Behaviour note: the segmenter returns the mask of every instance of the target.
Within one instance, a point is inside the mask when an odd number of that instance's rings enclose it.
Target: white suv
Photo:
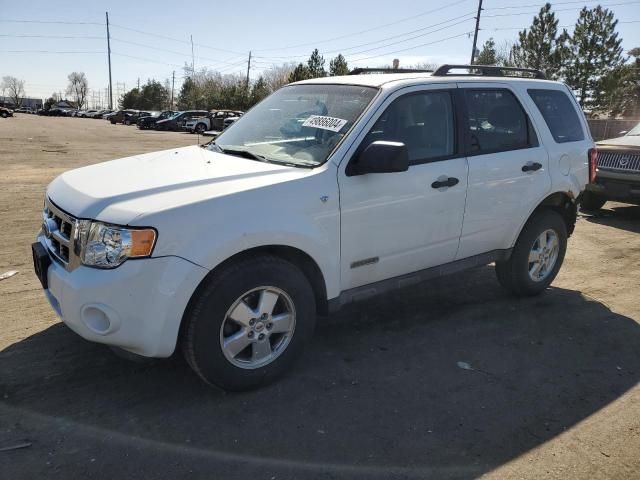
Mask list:
[[[45,199],[43,228],[33,246],[35,268],[51,305],[69,327],[84,338],[148,357],[170,357],[179,342],[190,365],[206,381],[234,391],[266,384],[288,369],[312,336],[316,315],[388,290],[474,266],[495,262],[498,281],[516,295],[535,295],[547,288],[560,268],[576,217],[576,202],[594,168],[594,144],[579,106],[565,84],[543,80],[539,72],[480,67],[444,66],[432,73],[372,74],[315,79],[288,85],[262,101],[210,144],[140,155],[65,172],[49,185]]]

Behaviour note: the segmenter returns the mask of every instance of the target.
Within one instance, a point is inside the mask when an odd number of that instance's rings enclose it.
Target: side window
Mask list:
[[[574,106],[571,100],[566,93],[558,90],[542,89],[530,89],[528,92],[544,119],[555,141],[560,143],[580,141],[584,140],[584,134],[582,126]]]
[[[453,102],[449,91],[434,91],[409,94],[396,99],[384,112],[366,136],[360,148],[362,149],[371,143],[378,140],[402,142],[407,146],[410,164],[417,164],[450,156],[455,153],[455,130]]]
[[[509,90],[497,89],[485,90],[465,89],[465,98],[467,109],[469,131],[467,149],[472,154],[478,154],[505,151],[526,148],[537,145],[534,131],[524,110],[514,95]]]

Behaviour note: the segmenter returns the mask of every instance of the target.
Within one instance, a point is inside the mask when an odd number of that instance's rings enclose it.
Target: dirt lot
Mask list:
[[[412,288],[321,320],[315,339],[299,366],[281,382],[257,392],[230,395],[204,386],[178,356],[149,364],[130,363],[113,356],[108,348],[83,341],[54,317],[31,270],[30,242],[38,229],[45,187],[56,175],[68,169],[113,158],[195,143],[197,138],[187,134],[150,132],[88,119],[19,116],[0,121],[0,273],[19,269],[19,274],[0,283],[0,449],[28,442],[27,448],[0,452],[0,478],[208,478],[212,479],[457,478],[640,478],[640,303],[640,208],[611,203],[598,216],[580,216],[562,272],[551,289],[537,299],[512,299],[500,289],[489,266]],[[470,364],[473,370],[460,368],[458,361]]]

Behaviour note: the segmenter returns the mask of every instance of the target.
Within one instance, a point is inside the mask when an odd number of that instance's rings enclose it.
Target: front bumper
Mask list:
[[[169,357],[174,351],[183,314],[194,291],[207,274],[207,270],[179,257],[162,257],[131,260],[112,270],[104,270],[81,266],[70,272],[53,259],[47,273],[48,287],[44,292],[52,307],[68,327],[87,340],[118,347],[136,354],[149,357]],[[44,245],[42,235],[37,240]]]
[[[628,172],[616,172],[599,169],[594,183],[587,184],[586,190],[601,197],[611,200],[633,203],[640,203],[640,174]]]

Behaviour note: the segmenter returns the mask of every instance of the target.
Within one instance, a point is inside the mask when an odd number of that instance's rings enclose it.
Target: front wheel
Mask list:
[[[517,241],[509,260],[496,262],[495,271],[501,285],[515,295],[524,296],[530,296],[539,294],[549,286],[555,278],[562,264],[565,255],[567,243],[567,228],[564,220],[560,214],[550,209],[545,209],[534,214],[529,220],[523,229]]]
[[[2,112],[0,115],[3,118],[7,118],[8,116],[9,115],[5,112]]]
[[[195,130],[196,133],[201,134],[205,132],[206,130],[206,125],[202,123],[200,123],[196,125]]]
[[[182,333],[182,346],[186,359],[195,372],[206,382],[233,391],[252,389],[269,383],[290,369],[312,335],[315,323],[315,298],[307,277],[293,264],[277,257],[263,256],[255,258],[242,260],[226,268],[207,281],[196,293],[185,316],[185,323]]]

